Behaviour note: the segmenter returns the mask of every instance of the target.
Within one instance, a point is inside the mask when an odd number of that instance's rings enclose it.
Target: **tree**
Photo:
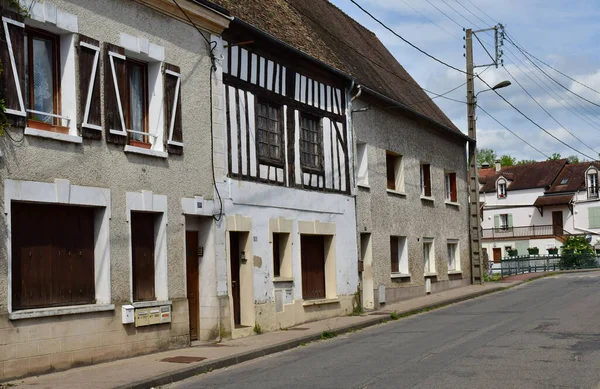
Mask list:
[[[503,155],[500,159],[501,166],[512,166],[516,164],[516,158],[508,155]]]
[[[479,167],[483,166],[484,163],[488,163],[491,167],[493,165],[497,157],[496,153],[493,149],[489,148],[484,148],[482,149],[478,149],[477,151],[477,155],[478,163]]]
[[[584,236],[569,236],[567,239],[562,249],[561,259],[559,264],[561,269],[570,268],[592,267],[596,265],[596,262],[592,245],[588,242]]]
[[[519,161],[518,160],[517,165],[519,165],[530,164],[538,162],[535,160],[530,160],[524,159]]]
[[[585,160],[580,160],[578,156],[576,155],[572,155],[568,157],[567,158],[568,162],[574,164],[582,162],[585,162]]]
[[[560,153],[554,153],[546,160],[550,161],[554,160],[558,160],[562,158]]]

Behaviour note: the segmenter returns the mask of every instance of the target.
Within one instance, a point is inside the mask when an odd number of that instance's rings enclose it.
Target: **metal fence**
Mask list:
[[[562,227],[550,225],[531,225],[533,226],[511,227],[504,226],[496,228],[482,229],[482,239],[501,239],[516,238],[539,237],[546,237],[557,236],[570,235],[568,232],[564,231]]]
[[[510,257],[501,259],[500,264],[500,273],[502,277],[519,274],[537,272],[551,271],[573,269],[596,268],[600,267],[600,256],[597,254],[558,254],[556,255],[530,255]]]

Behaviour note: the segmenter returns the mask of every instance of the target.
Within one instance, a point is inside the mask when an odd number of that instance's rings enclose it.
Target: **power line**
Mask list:
[[[464,28],[463,26],[454,19],[447,14],[435,5],[429,0],[426,0],[429,4],[440,12],[450,20],[456,24],[460,29]]]
[[[449,35],[453,37],[453,38],[460,39],[460,37],[456,35],[453,34],[441,26],[416,9],[408,2],[405,0],[400,0],[412,9],[430,22],[438,27]]]
[[[497,24],[497,22],[490,16],[485,12],[482,10],[475,4],[470,0],[466,0],[472,5],[480,12],[491,20],[492,20],[493,24]]]
[[[454,12],[467,21],[467,23],[471,24],[475,25],[461,13],[459,12],[447,2],[445,1],[447,0],[441,0],[445,5],[454,11]],[[476,26],[479,30],[480,28]]]
[[[461,3],[460,4],[459,0],[455,0],[457,4],[458,4],[464,9],[481,21],[486,27],[490,27],[488,23],[482,19],[477,15],[471,11],[471,10],[466,7]]]

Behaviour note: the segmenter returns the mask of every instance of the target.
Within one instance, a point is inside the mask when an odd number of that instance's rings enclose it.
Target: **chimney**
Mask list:
[[[483,162],[481,168],[484,169],[488,169],[490,168],[490,164],[487,162]]]
[[[495,168],[496,172],[499,172],[501,169],[501,163],[499,159],[496,159],[495,164]]]

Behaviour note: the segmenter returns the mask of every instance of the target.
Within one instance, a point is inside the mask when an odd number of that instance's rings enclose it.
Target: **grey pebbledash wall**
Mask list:
[[[134,355],[171,347],[179,347],[189,344],[188,313],[186,296],[184,236],[185,230],[181,199],[200,195],[207,199],[213,199],[211,168],[209,74],[210,68],[207,45],[196,29],[132,1],[108,0],[51,0],[59,10],[78,16],[79,33],[104,42],[120,45],[120,33],[147,38],[150,42],[164,47],[165,61],[181,67],[183,141],[185,145],[183,155],[171,155],[166,159],[123,152],[123,147],[106,143],[104,132],[101,140],[83,139],[83,144],[76,144],[26,135],[22,143],[16,143],[6,136],[0,137],[0,179],[3,189],[5,179],[53,183],[55,179],[68,179],[72,185],[108,188],[111,194],[112,218],[110,222],[110,275],[111,302],[116,305],[115,311],[12,321],[8,319],[8,295],[10,291],[8,276],[7,239],[7,220],[4,211],[0,216],[0,380],[19,376]],[[138,192],[149,189],[155,194],[167,196],[168,208],[167,242],[168,254],[168,296],[173,302],[173,323],[136,329],[121,324],[120,305],[130,302],[130,237],[126,214],[126,192]],[[8,130],[14,138],[20,138],[24,130],[16,128]],[[0,191],[0,203],[3,208],[5,192]],[[100,73],[103,93],[104,69]]]
[[[378,290],[381,284],[386,287],[386,303],[425,294],[424,282],[423,237],[434,238],[437,277],[432,279],[432,292],[440,291],[470,283],[470,271],[468,228],[467,174],[466,143],[463,139],[431,130],[432,125],[422,120],[410,118],[400,110],[375,108],[377,104],[371,104],[373,108],[353,113],[352,117],[356,141],[367,143],[369,188],[357,187],[357,227],[360,241],[360,233],[371,233],[372,247],[375,307],[379,306],[378,301]],[[407,236],[410,279],[391,279],[390,235]],[[386,150],[400,154],[404,157],[405,196],[387,193]],[[462,274],[448,274],[447,257],[447,239],[458,239]],[[445,204],[444,170],[456,172],[458,206]],[[420,162],[431,164],[431,181],[433,202],[421,199],[420,178]],[[353,110],[369,107],[369,103],[363,97],[353,103]]]

